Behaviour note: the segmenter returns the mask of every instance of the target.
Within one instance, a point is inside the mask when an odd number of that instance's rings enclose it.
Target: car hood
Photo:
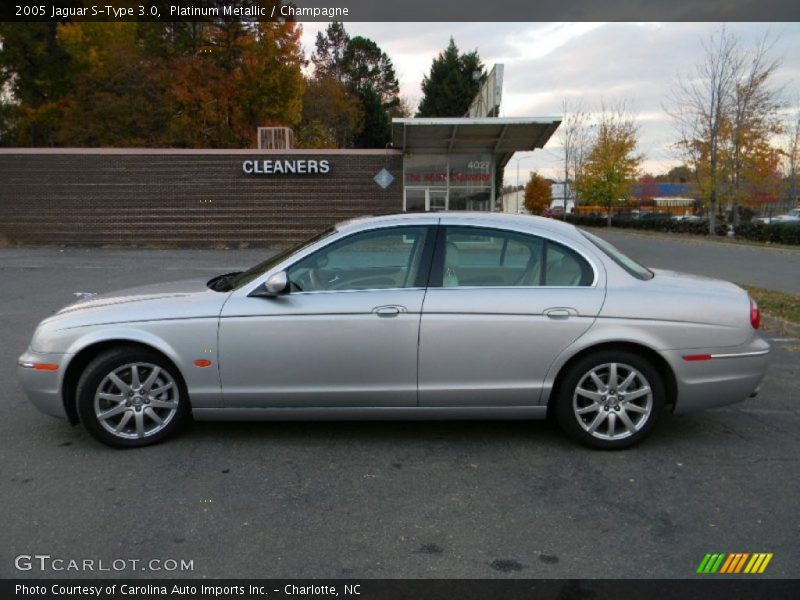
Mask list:
[[[207,291],[206,279],[189,279],[185,280],[140,286],[99,294],[94,294],[70,304],[59,310],[56,314],[62,314],[82,310],[86,310],[113,305],[117,305],[135,302],[143,302],[175,297],[183,297]]]
[[[62,308],[44,322],[60,321],[62,325],[71,327],[94,324],[127,322],[166,319],[216,317],[229,294],[214,291],[208,288],[206,277],[172,282],[154,284],[95,295],[78,301]]]

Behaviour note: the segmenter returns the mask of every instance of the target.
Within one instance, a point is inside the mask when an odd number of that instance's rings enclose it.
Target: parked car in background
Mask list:
[[[43,412],[81,424],[100,441],[116,447],[136,447],[156,442],[177,432],[189,418],[214,420],[303,419],[513,419],[554,417],[569,436],[584,444],[603,449],[627,448],[648,436],[665,411],[688,412],[742,401],[755,394],[767,368],[770,346],[759,336],[759,309],[745,291],[731,283],[642,266],[599,237],[560,221],[520,215],[456,212],[394,215],[348,221],[242,272],[143,287],[88,298],[64,308],[40,323],[17,365],[20,381],[31,401]]]
[[[666,213],[662,213],[648,210],[636,209],[628,210],[616,212],[612,212],[612,219],[617,221],[630,220],[644,220],[669,219],[670,215]]]
[[[553,206],[544,211],[543,216],[547,218],[553,218],[562,216],[566,213],[563,206]]]
[[[693,223],[699,223],[708,221],[708,217],[696,215],[677,215],[670,218],[675,221]]]
[[[786,214],[769,217],[762,217],[754,219],[755,222],[766,224],[780,223],[791,224],[800,224],[800,207],[791,210]]]

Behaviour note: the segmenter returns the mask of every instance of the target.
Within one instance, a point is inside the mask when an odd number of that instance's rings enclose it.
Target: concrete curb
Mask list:
[[[781,318],[766,314],[762,314],[762,326],[765,330],[782,335],[786,335],[800,339],[800,324],[789,321]]]

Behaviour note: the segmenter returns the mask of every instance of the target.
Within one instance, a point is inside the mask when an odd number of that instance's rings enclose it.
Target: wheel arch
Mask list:
[[[67,365],[62,382],[61,392],[63,405],[69,422],[73,425],[77,425],[80,421],[77,410],[76,401],[76,395],[78,382],[82,374],[91,361],[104,352],[118,347],[127,347],[146,350],[157,354],[173,368],[186,388],[186,379],[178,365],[167,353],[156,345],[139,340],[122,337],[92,341],[76,352]],[[191,409],[191,399],[189,405]]]
[[[550,418],[561,383],[572,365],[589,355],[598,352],[612,350],[624,350],[633,352],[646,358],[660,374],[663,380],[667,397],[666,402],[672,411],[677,401],[677,380],[673,368],[665,358],[654,349],[640,342],[622,341],[608,341],[587,346],[574,354],[562,364],[554,378],[553,383],[547,401],[547,414]]]

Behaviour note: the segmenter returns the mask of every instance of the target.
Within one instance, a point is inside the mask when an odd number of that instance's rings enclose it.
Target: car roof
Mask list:
[[[532,231],[547,231],[573,237],[577,234],[576,228],[571,224],[554,219],[529,215],[522,215],[497,212],[473,211],[442,211],[435,212],[400,213],[387,215],[361,217],[337,223],[335,228],[339,231],[345,231],[351,229],[360,229],[372,225],[387,224],[430,224],[437,220],[441,225],[454,224],[462,224],[466,221],[478,221],[482,226],[515,229],[522,229]]]

